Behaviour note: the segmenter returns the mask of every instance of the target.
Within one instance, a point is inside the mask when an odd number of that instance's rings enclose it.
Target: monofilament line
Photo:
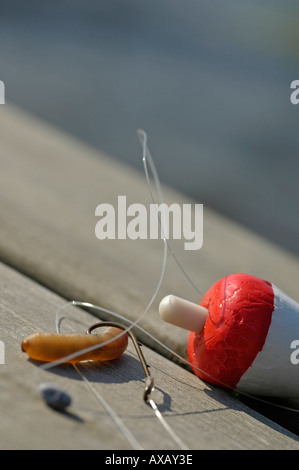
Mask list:
[[[174,431],[166,421],[163,416],[160,412],[156,404],[153,399],[148,399],[148,403],[152,408],[154,411],[156,416],[159,420],[165,429],[170,435],[177,444],[181,450],[189,450],[189,449]]]
[[[156,203],[151,186],[150,180],[147,167],[147,161],[149,162],[158,195],[158,200],[160,205],[164,204],[163,203],[163,198],[161,186],[159,177],[153,160],[151,154],[147,145],[147,133],[140,128],[137,132],[139,139],[143,149],[143,163],[146,179],[152,201],[155,206]],[[189,283],[200,296],[204,299],[204,296],[188,275],[178,260],[169,243],[165,235],[164,227],[165,227],[164,211],[162,209],[162,222],[159,214],[157,211],[157,215],[161,230],[163,240],[170,254],[177,266],[180,271]]]
[[[87,387],[94,396],[98,403],[104,408],[106,412],[119,429],[123,435],[129,442],[133,449],[138,450],[144,450],[143,448],[136,439],[128,428],[121,419],[115,412],[108,404],[100,394],[92,385],[80,370],[75,363],[73,366],[84,382]]]
[[[97,401],[104,409],[108,415],[131,445],[133,449],[138,450],[144,450],[131,432],[112,408],[108,404],[99,392],[95,389],[76,364],[72,364],[75,370],[84,382],[86,386],[89,390],[94,396]],[[60,335],[60,327],[58,319],[57,312],[56,313],[56,318],[55,322],[56,326],[56,330]]]

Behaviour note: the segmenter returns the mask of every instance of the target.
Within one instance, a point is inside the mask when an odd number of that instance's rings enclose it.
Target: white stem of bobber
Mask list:
[[[184,329],[197,333],[202,330],[206,320],[208,313],[208,309],[186,300],[172,295],[168,295],[161,300],[159,307],[159,313],[162,319],[166,322]]]

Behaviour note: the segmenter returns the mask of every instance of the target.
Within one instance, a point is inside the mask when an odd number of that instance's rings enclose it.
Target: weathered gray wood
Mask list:
[[[38,363],[30,360],[20,347],[21,340],[30,333],[40,331],[55,332],[55,310],[65,304],[65,300],[5,265],[0,264],[0,338],[5,344],[5,364],[0,366],[1,393],[0,398],[0,449],[132,449],[132,445],[128,442],[83,382],[72,365],[62,365],[48,371],[38,369]],[[252,411],[219,389],[206,385],[189,372],[144,346],[144,354],[156,383],[156,389],[152,395],[168,423],[190,449],[299,449],[299,443],[295,436]],[[144,449],[180,449],[154,415],[150,407],[143,402],[144,374],[134,349],[130,341],[128,350],[120,359],[109,363],[86,363],[79,366],[80,370],[118,415]],[[38,395],[36,387],[40,381],[49,381],[62,386],[72,395],[73,403],[66,414],[57,413],[45,405]],[[71,306],[60,312],[61,332],[85,332],[87,327],[98,320],[85,311]]]
[[[128,204],[135,202],[147,204],[151,202],[143,173],[137,172],[73,139],[24,113],[6,105],[0,109],[0,196],[1,200],[0,211],[1,228],[0,233],[0,259],[68,299],[88,301],[116,311],[132,320],[138,319],[153,295],[161,271],[163,246],[161,240],[98,240],[95,236],[95,207],[102,202],[116,204],[118,195],[126,195]],[[297,258],[251,232],[204,207],[204,244],[200,251],[184,251],[182,241],[173,241],[171,244],[182,265],[203,294],[218,279],[232,272],[246,272],[269,280],[298,300],[299,263]],[[185,354],[187,333],[161,322],[157,313],[158,305],[163,296],[171,293],[199,302],[200,297],[181,274],[169,256],[165,277],[157,298],[141,325],[181,354]],[[194,202],[168,188],[164,188],[164,201],[181,203]],[[136,159],[141,158],[141,151],[136,139]],[[155,163],[159,171],[159,157]],[[186,169],[185,179],[191,170]]]
[[[94,303],[117,312],[132,320],[137,320],[149,302],[156,287],[161,270],[163,245],[161,241],[97,240],[94,233],[96,218],[94,213],[97,205],[104,202],[116,204],[118,195],[126,195],[128,204],[135,202],[147,204],[151,202],[143,174],[122,165],[111,158],[103,155],[9,105],[0,108],[0,163],[1,167],[0,178],[0,259],[68,300],[74,299]],[[298,259],[276,246],[236,224],[204,208],[204,246],[197,252],[184,251],[182,242],[175,241],[171,244],[181,263],[195,283],[203,293],[218,279],[232,272],[246,272],[270,280],[298,300],[297,285],[299,270]],[[187,332],[163,323],[157,313],[158,303],[165,294],[172,293],[196,301],[201,300],[169,257],[163,284],[155,301],[140,324],[144,328],[180,354],[185,356]],[[195,202],[168,188],[164,188],[164,201],[182,203]],[[52,325],[53,311],[42,314],[42,326],[47,329],[46,314]],[[146,337],[147,344],[156,349],[157,344]],[[156,355],[153,362],[157,364],[165,360]],[[142,153],[136,141],[136,159]],[[218,400],[227,399],[219,390]],[[18,294],[19,302],[24,296],[22,289]],[[195,379],[196,386],[207,388]],[[34,294],[36,287],[33,283],[30,295]],[[164,349],[158,348],[159,352],[166,354]],[[159,170],[159,159],[155,163]],[[228,432],[224,425],[223,434]],[[7,392],[11,389],[8,381]],[[232,429],[227,420],[227,428]],[[41,304],[35,306],[40,310]]]

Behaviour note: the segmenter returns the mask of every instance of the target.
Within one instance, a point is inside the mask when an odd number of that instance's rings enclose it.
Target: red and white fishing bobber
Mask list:
[[[187,348],[188,357],[195,374],[202,379],[215,385],[255,395],[299,398],[299,366],[291,362],[291,345],[295,340],[299,340],[299,305],[271,283],[247,274],[232,274],[216,282],[208,291],[199,305],[190,302],[171,295],[164,298],[160,303],[159,311],[163,320],[190,331]]]

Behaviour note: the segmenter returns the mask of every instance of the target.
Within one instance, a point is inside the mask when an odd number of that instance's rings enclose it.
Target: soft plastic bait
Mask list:
[[[68,334],[46,333],[36,333],[32,334],[23,340],[21,344],[22,349],[31,359],[46,362],[53,362],[65,358],[65,363],[75,363],[88,360],[97,361],[105,361],[115,359],[122,355],[126,349],[128,344],[128,339],[127,334],[120,335],[123,331],[118,328],[114,327],[107,327],[104,331],[99,334]],[[110,340],[119,335],[121,336],[101,347],[100,344]],[[76,354],[89,348],[92,350]]]

